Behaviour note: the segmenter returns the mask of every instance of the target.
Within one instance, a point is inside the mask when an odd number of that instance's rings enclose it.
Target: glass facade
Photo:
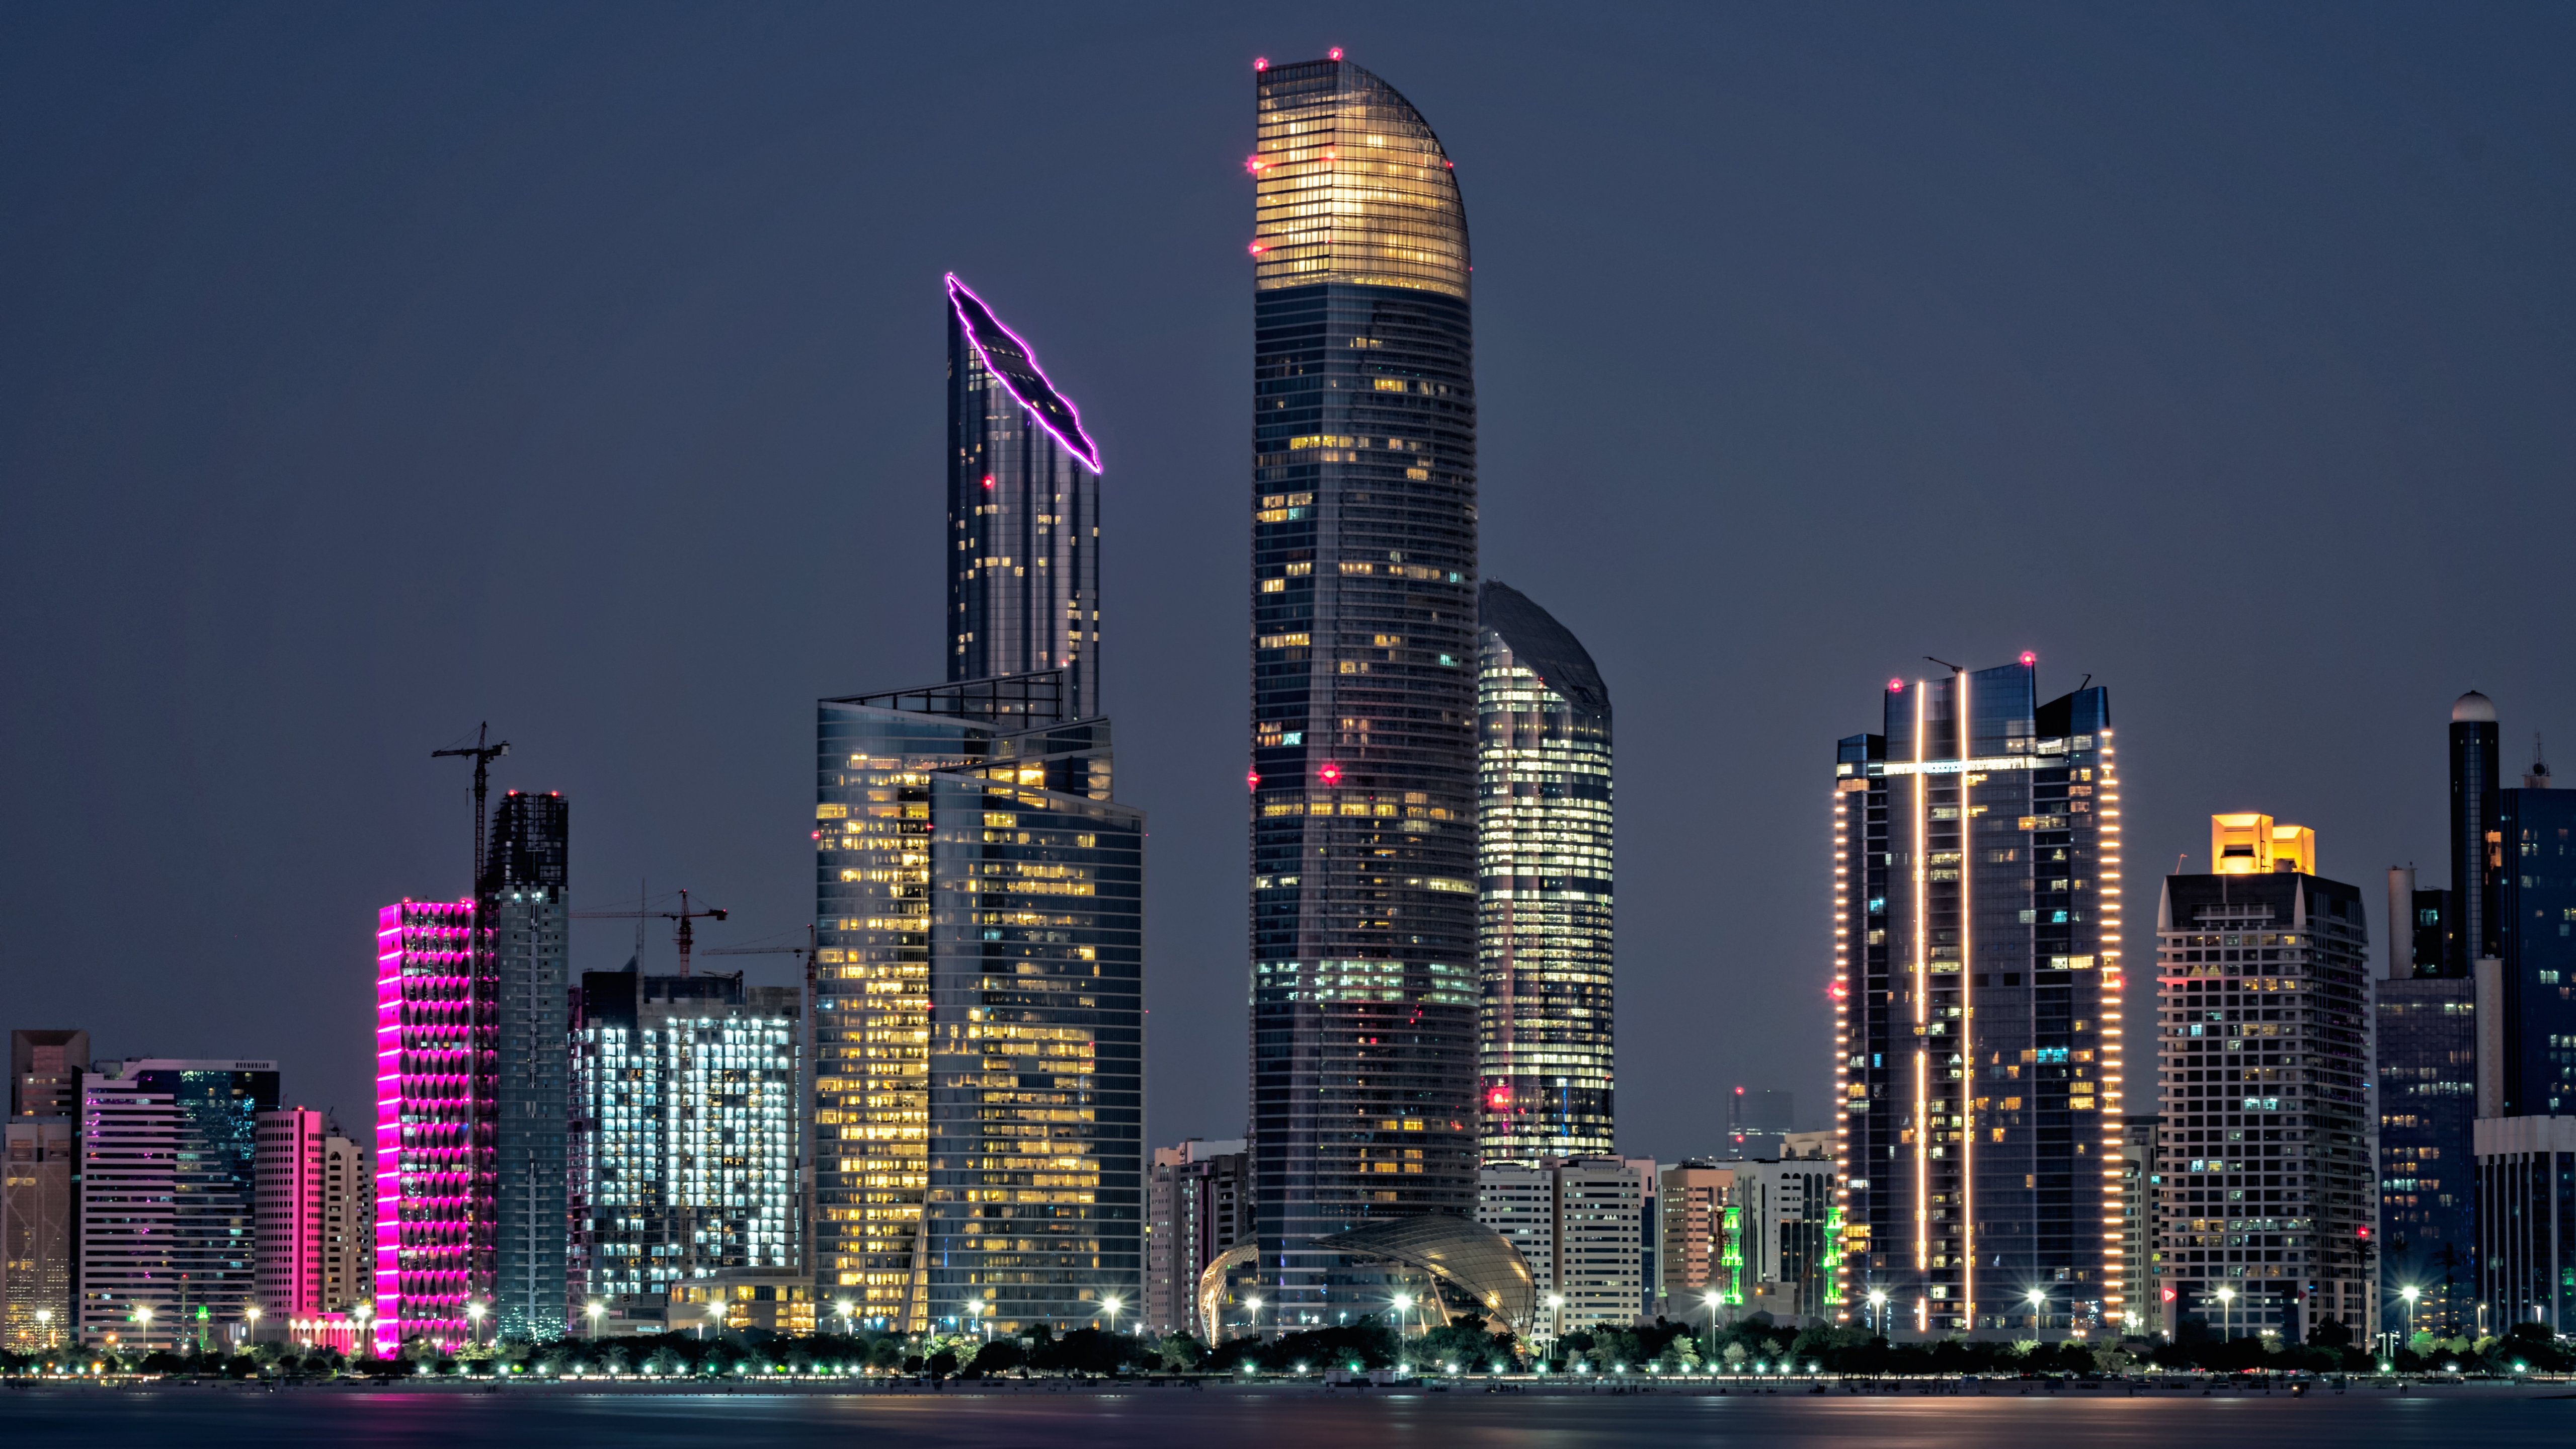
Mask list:
[[[573,1053],[577,1122],[572,1217],[572,1289],[583,1298],[661,1304],[680,1283],[734,1270],[801,1268],[801,988],[745,988],[741,975],[656,976],[585,972]]]
[[[2576,1117],[2526,1115],[2482,1120],[2476,1124],[2482,1306],[2489,1310],[2486,1332],[2502,1335],[2520,1323],[2540,1323],[2559,1336],[2576,1327]]]
[[[1488,581],[1479,590],[1479,931],[1481,1155],[1486,1162],[1553,1156],[1605,1157],[1614,1151],[1612,727],[1607,688],[1583,646],[1552,617],[1508,585]]]
[[[78,1240],[81,1343],[231,1353],[246,1339],[243,1308],[257,1301],[257,1118],[277,1106],[279,1078],[274,1062],[147,1059],[98,1064],[82,1081]]]
[[[2404,1287],[2419,1289],[2412,1326],[2449,1336],[2477,1328],[2474,1306],[2477,1282],[2475,1185],[2472,1126],[2476,1115],[2476,1021],[2473,983],[2467,979],[2426,975],[2377,982],[2376,1032],[2379,1126],[2379,1222],[2382,1329],[2407,1331]]]
[[[983,301],[952,275],[946,281],[949,304],[949,497],[951,643],[948,678],[957,681],[1061,669],[1069,718],[1086,718],[1098,713],[1099,576],[1099,456],[1071,404],[1050,385],[1028,346],[994,317]]]
[[[376,1302],[373,1322],[378,1354],[390,1355],[414,1337],[446,1347],[463,1343],[469,1331],[468,1303],[490,1300],[495,1255],[497,1010],[488,931],[478,931],[476,903],[403,901],[380,909],[377,936]]]
[[[2497,1077],[2501,1088],[2500,1117],[2576,1115],[2576,792],[2540,787],[2496,790],[2491,802],[2493,832],[2489,868],[2496,911],[2494,930],[2502,971],[2505,1060]]]
[[[913,1331],[967,1318],[967,1302],[989,1302],[996,1326],[1091,1324],[1114,1295],[1128,1312],[1139,1306],[1143,1263],[1142,1010],[1142,813],[1111,801],[1109,722],[1066,718],[1066,676],[1054,672],[821,702],[818,729],[818,905],[815,1237],[819,1287],[864,1320]]]
[[[493,1325],[502,1337],[540,1340],[560,1337],[565,1329],[568,1070],[568,806],[560,794],[510,791],[496,808],[482,894],[492,927],[493,978],[496,994],[495,1151],[496,1202]]]
[[[2052,1303],[2041,1333],[2094,1332],[2125,1315],[2116,1227],[2123,1114],[2120,794],[2106,692],[2096,686],[2038,704],[2034,661],[1887,685],[1882,732],[1840,740],[1832,798],[1835,1064],[1844,1206],[1842,1273],[1828,1294],[1832,1312],[1846,1320],[1869,1291],[1885,1290],[1894,1335],[2032,1328],[2031,1291]]]
[[[2371,1029],[2371,973],[2359,890],[2298,871],[2175,876],[2167,878],[2159,912],[2158,1069],[2162,1085],[2156,1262],[2163,1330],[2191,1336],[2276,1334],[2303,1343],[2327,1320],[2341,1321],[2360,1340],[2375,1328],[2377,1283],[2367,1238],[2378,1216],[2366,1035]]]
[[[1474,1210],[1477,1155],[1475,425],[1466,225],[1452,170],[1427,122],[1383,80],[1338,59],[1268,67],[1257,81],[1254,422],[1251,767],[1251,1138],[1264,1285],[1285,1327],[1383,1307],[1383,1270],[1305,1245],[1379,1219]]]

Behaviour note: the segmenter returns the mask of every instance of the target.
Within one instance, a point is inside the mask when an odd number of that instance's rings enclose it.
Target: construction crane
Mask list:
[[[482,895],[485,866],[487,821],[485,809],[488,785],[488,771],[491,760],[506,755],[511,747],[507,741],[492,743],[488,742],[488,721],[479,724],[476,745],[433,750],[431,758],[458,757],[471,758],[474,763],[473,788],[474,799],[473,864],[470,892],[479,903]]]
[[[707,955],[792,955],[800,958],[804,968],[807,1016],[810,1023],[815,992],[816,975],[815,970],[816,953],[814,943],[815,927],[808,925],[808,943],[803,946],[753,946],[709,949]]]
[[[691,908],[687,889],[679,890],[680,908],[676,911],[655,911],[648,909],[633,911],[573,912],[575,919],[667,919],[677,922],[675,937],[679,962],[679,976],[689,977],[693,946],[693,920],[698,919],[726,920],[730,912],[723,908]]]

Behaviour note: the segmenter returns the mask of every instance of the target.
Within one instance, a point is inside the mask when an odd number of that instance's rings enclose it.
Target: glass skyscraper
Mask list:
[[[1109,722],[1062,718],[1063,672],[821,702],[817,826],[819,911],[816,1224],[821,1288],[865,1319],[908,1331],[973,1320],[965,1305],[985,1302],[996,1327],[1089,1325],[1113,1296],[1130,1312],[1141,1305],[1143,1176],[1141,967],[1143,814],[1109,800]]]
[[[494,988],[497,994],[495,1104],[496,1185],[494,1327],[503,1338],[559,1338],[565,1330],[568,988],[568,805],[559,793],[528,794],[513,790],[496,807],[481,897],[490,916]]]
[[[1254,371],[1251,654],[1251,1123],[1262,1278],[1285,1324],[1331,1320],[1333,1310],[1382,1311],[1383,1287],[1373,1275],[1336,1281],[1340,1260],[1299,1245],[1382,1218],[1473,1212],[1476,1188],[1476,599],[1475,426],[1467,223],[1451,166],[1429,124],[1393,87],[1336,55],[1325,60],[1264,67],[1257,76]]]
[[[1099,616],[1099,455],[1072,406],[1049,382],[1028,345],[997,320],[980,298],[953,275],[945,279],[949,304],[949,497],[951,645],[947,678],[965,680],[1057,669],[1064,672],[1068,718],[1086,718],[1097,712]]]
[[[2100,1331],[2124,1318],[2118,1196],[2122,1135],[2122,978],[2119,786],[2105,691],[2097,686],[2039,703],[2032,655],[2011,666],[1887,683],[1881,731],[1839,741],[1832,808],[1835,1067],[1846,1222],[1835,1312],[1847,1318],[1871,1291],[1885,1291],[1892,1332],[1935,1336],[1977,1330]],[[2046,1294],[2047,1320],[2033,1325],[2032,1291]]]
[[[949,683],[929,688],[822,700],[818,705],[813,1242],[817,1289],[865,1323],[896,1328],[1107,1324],[1142,1307],[1144,1185],[1142,1118],[1142,814],[1111,799],[1111,732],[1098,695],[1098,452],[1027,346],[950,277]]]
[[[1479,911],[1481,1154],[1487,1162],[1555,1156],[1605,1157],[1614,1153],[1612,709],[1603,680],[1581,642],[1540,607],[1507,585],[1489,580],[1479,590]]]

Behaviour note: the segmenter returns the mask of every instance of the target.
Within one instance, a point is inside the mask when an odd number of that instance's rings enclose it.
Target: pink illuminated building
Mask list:
[[[378,929],[375,1342],[379,1353],[390,1353],[414,1337],[449,1346],[468,1339],[468,1305],[490,1302],[495,1264],[497,1015],[490,951],[477,949],[473,902],[404,902],[381,909]]]
[[[324,1236],[323,1144],[327,1129],[323,1113],[300,1107],[259,1113],[256,1122],[256,1278],[258,1301],[266,1321],[282,1331],[289,1320],[321,1313],[324,1309],[323,1268]]]

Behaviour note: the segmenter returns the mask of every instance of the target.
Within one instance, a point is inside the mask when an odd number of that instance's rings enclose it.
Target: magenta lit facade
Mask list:
[[[256,1278],[259,1304],[267,1320],[282,1324],[292,1319],[323,1312],[323,1142],[328,1130],[323,1113],[299,1107],[259,1113],[256,1128]]]
[[[489,949],[479,950],[473,902],[404,902],[381,909],[378,932],[376,1293],[374,1335],[379,1353],[390,1353],[414,1337],[449,1346],[467,1340],[469,1302],[490,1302],[495,1264],[497,1012]]]

